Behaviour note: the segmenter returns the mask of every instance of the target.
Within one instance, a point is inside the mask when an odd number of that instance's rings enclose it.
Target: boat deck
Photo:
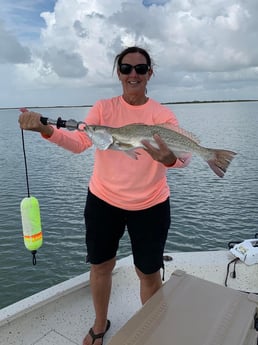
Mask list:
[[[85,273],[32,296],[0,310],[0,345],[81,345],[84,337],[94,322],[94,312],[90,295],[89,280],[89,273]],[[141,306],[139,295],[139,283],[132,264],[132,256],[119,261],[113,276],[113,284],[109,310],[109,317],[111,321],[111,328],[105,337],[104,344],[107,344],[110,339],[135,313]],[[169,253],[173,260],[165,263],[165,281],[178,268],[188,273],[207,280],[224,285],[228,262],[234,258],[229,251],[218,251],[209,252],[183,253]],[[236,267],[237,275],[236,279],[228,278],[228,286],[237,289],[250,292],[258,292],[258,282],[257,265],[247,266],[239,261]]]

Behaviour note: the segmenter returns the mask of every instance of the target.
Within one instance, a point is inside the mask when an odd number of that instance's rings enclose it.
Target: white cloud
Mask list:
[[[35,27],[32,23],[33,40],[28,47],[24,46],[30,41],[27,35],[19,35],[15,29],[16,37],[5,28],[0,26],[0,38],[1,42],[0,63],[14,64],[12,76],[16,81],[16,87],[20,92],[20,103],[24,99],[26,103],[41,104],[93,103],[96,99],[108,97],[121,91],[116,76],[112,76],[113,61],[115,56],[125,46],[137,44],[148,49],[155,62],[155,74],[148,88],[151,96],[155,96],[159,101],[225,98],[257,98],[258,90],[254,83],[257,82],[258,52],[256,45],[258,30],[257,16],[258,6],[257,0],[215,0],[211,3],[204,0],[195,1],[185,0],[156,1],[124,0],[57,0],[53,10],[46,10],[39,15],[44,21],[37,37],[35,34]],[[2,99],[0,95],[0,102],[11,104],[12,100]],[[7,49],[3,54],[2,46],[9,46],[9,54]],[[26,90],[33,90],[33,100]],[[28,5],[32,0],[23,1]],[[7,20],[8,28],[11,22]]]
[[[25,63],[29,63],[30,61],[30,50],[26,47],[22,46],[13,34],[9,32],[4,28],[3,23],[0,22],[0,48],[1,46],[0,55],[0,64],[4,64],[8,63],[12,64]]]
[[[87,68],[84,67],[83,63],[83,59],[79,53],[66,51],[65,49],[60,49],[53,47],[52,49],[47,51],[44,55],[44,60],[47,67],[48,65],[50,69],[52,68],[55,73],[60,77],[67,78],[83,78],[87,73]]]

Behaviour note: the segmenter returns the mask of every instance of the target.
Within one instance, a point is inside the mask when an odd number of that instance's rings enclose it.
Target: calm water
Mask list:
[[[40,203],[42,225],[44,233],[44,244],[37,254],[37,266],[32,266],[30,252],[26,250],[23,244],[19,206],[21,201],[27,194],[20,130],[17,123],[18,111],[12,110],[1,110],[0,115],[0,178],[1,182],[0,195],[0,308],[38,291],[88,270],[88,266],[84,262],[85,257],[83,212],[87,187],[93,164],[91,149],[80,155],[74,155],[41,139],[37,133],[25,132],[25,141],[29,173],[30,189],[32,195],[36,196]],[[180,105],[172,105],[173,109],[179,119],[181,126],[195,133],[205,146],[227,148],[238,152],[224,179],[219,179],[200,158],[194,157],[190,166],[184,169],[170,170],[168,176],[171,192],[172,222],[166,250],[172,251],[208,250],[226,248],[228,241],[253,237],[258,230],[258,188],[257,184],[258,158],[257,148],[258,144],[258,102],[250,103],[235,103]],[[70,118],[82,120],[89,108],[66,108],[64,109],[40,109],[44,116]],[[119,257],[129,254],[131,248],[126,234],[120,245]]]

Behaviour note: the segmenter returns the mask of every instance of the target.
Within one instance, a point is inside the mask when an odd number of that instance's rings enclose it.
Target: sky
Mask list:
[[[154,74],[148,85],[148,95],[160,102],[167,102],[240,99],[258,99],[258,0],[250,0],[121,0],[0,0],[0,107],[79,105],[92,104],[99,99],[112,97],[121,94],[121,86],[113,67],[114,57],[126,47],[136,45],[143,47],[150,53],[153,62]]]

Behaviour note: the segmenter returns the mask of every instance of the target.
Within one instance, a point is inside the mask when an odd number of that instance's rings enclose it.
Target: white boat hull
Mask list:
[[[94,312],[90,295],[89,280],[89,273],[85,273],[32,296],[0,310],[0,345],[45,345],[49,344],[66,345],[82,344],[82,340],[94,322]],[[112,293],[110,302],[109,315],[111,322],[111,327],[105,338],[106,342],[130,319],[141,306],[139,295],[139,283],[134,270],[131,256],[118,261],[113,277]],[[165,263],[165,280],[167,280],[175,270],[179,269],[197,277],[219,284],[224,285],[227,273],[227,265],[235,257],[228,251],[209,251],[205,252],[167,253],[174,259]],[[233,265],[230,269],[227,281],[228,287],[238,290],[254,293],[258,293],[258,265],[247,266],[240,261],[235,266],[236,278],[232,278],[230,273],[233,269]]]

